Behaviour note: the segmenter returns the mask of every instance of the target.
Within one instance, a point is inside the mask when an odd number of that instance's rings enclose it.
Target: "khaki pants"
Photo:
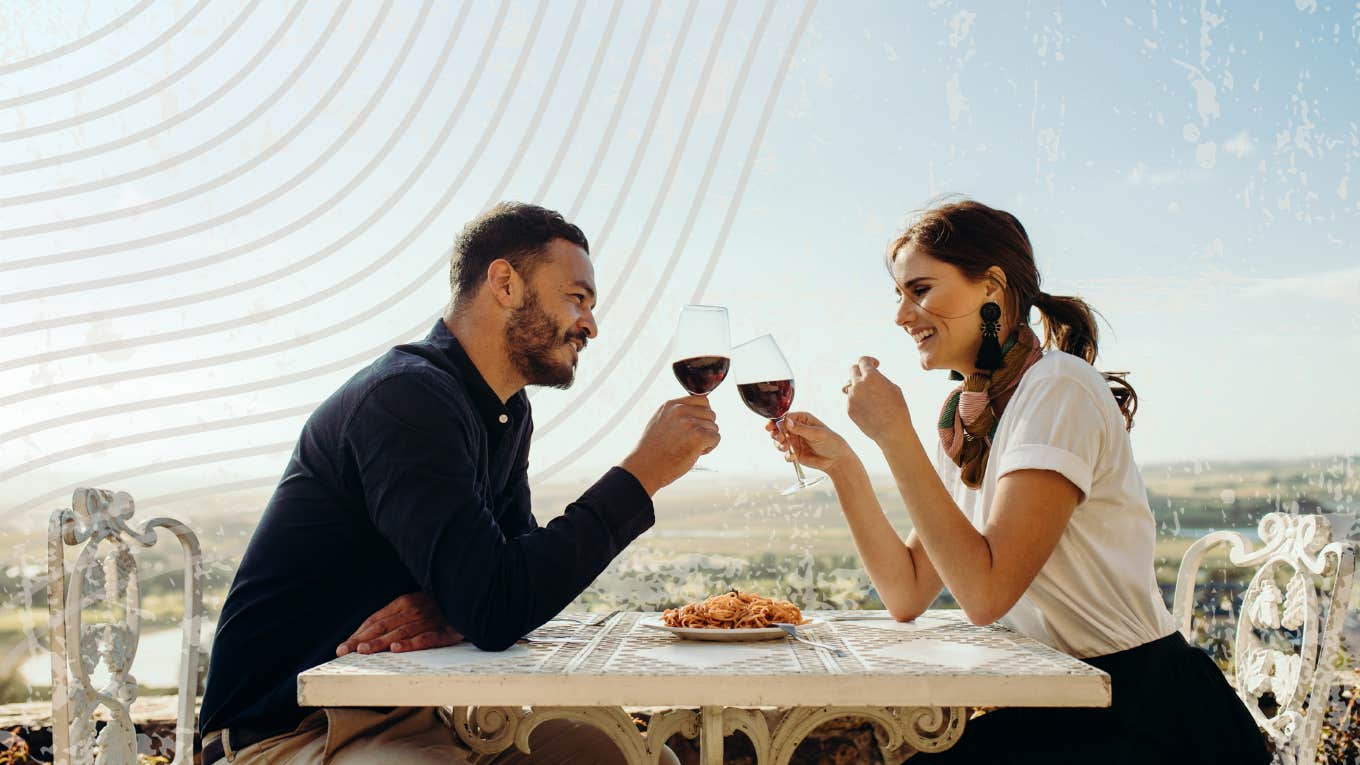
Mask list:
[[[587,724],[563,720],[548,721],[537,727],[530,738],[531,756],[513,747],[497,755],[476,755],[463,745],[437,707],[399,707],[386,712],[363,709],[325,708],[306,717],[294,731],[252,744],[211,765],[374,765],[392,763],[426,765],[624,765],[623,756],[605,733]],[[672,752],[667,750],[660,761],[680,765]]]

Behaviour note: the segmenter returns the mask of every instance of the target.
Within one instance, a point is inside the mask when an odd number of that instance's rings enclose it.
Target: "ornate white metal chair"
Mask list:
[[[141,606],[139,574],[128,541],[150,548],[157,542],[156,528],[163,528],[175,535],[183,549],[184,613],[181,647],[174,765],[192,764],[202,600],[202,564],[198,538],[181,522],[167,518],[152,518],[138,531],[128,525],[135,509],[132,497],[126,493],[84,488],[74,491],[71,508],[54,510],[49,522],[48,595],[52,665],[53,763],[76,765],[137,764],[137,738],[129,710],[138,693],[138,683],[130,672],[139,639]],[[111,617],[104,623],[82,624],[82,608],[101,601]],[[102,659],[110,678],[98,689],[91,677]],[[96,737],[94,714],[101,705],[111,718]],[[65,558],[66,546],[83,545],[68,574]],[[94,592],[86,593],[86,582]]]
[[[1196,541],[1186,552],[1178,573],[1172,613],[1181,632],[1190,640],[1196,580],[1201,561],[1209,549],[1227,544],[1229,562],[1236,567],[1258,567],[1245,591],[1236,625],[1234,647],[1234,685],[1258,724],[1274,742],[1277,762],[1287,765],[1307,765],[1315,762],[1323,719],[1337,672],[1336,661],[1354,575],[1357,544],[1349,541],[1331,541],[1331,526],[1324,516],[1269,513],[1259,521],[1260,547],[1256,548],[1243,534],[1229,531],[1212,532]],[[1269,693],[1275,701],[1273,713],[1262,710],[1260,702]],[[1278,582],[1286,575],[1289,581],[1282,592]]]

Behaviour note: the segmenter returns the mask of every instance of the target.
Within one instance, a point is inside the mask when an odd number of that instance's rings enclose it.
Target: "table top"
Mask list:
[[[1108,675],[1083,662],[998,625],[974,626],[958,610],[932,610],[910,623],[895,622],[884,611],[825,611],[804,613],[826,621],[799,631],[805,638],[840,648],[842,655],[784,638],[771,641],[726,643],[684,640],[641,624],[658,613],[621,612],[599,627],[562,621],[551,621],[505,652],[484,652],[469,644],[409,653],[349,654],[298,675],[298,700],[302,706],[705,706],[1109,706],[1110,682]],[[588,620],[591,614],[562,614]]]

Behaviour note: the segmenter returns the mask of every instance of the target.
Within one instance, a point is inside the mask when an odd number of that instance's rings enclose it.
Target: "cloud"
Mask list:
[[[1157,275],[1123,275],[1115,277],[1097,277],[1066,281],[1055,279],[1051,291],[1055,294],[1074,294],[1090,298],[1098,307],[1108,301],[1136,306],[1155,305],[1164,310],[1204,309],[1208,305],[1243,304],[1235,301],[1264,299],[1281,301],[1282,305],[1301,300],[1308,306],[1330,301],[1346,305],[1360,305],[1360,265],[1291,276],[1260,277],[1242,275],[1222,266],[1223,244],[1217,239],[1203,246],[1201,257],[1207,266],[1197,274]]]
[[[959,76],[956,72],[946,84],[946,103],[951,121],[956,123],[963,114],[969,110],[968,100],[964,95],[960,86]]]
[[[1263,279],[1252,278],[1247,282],[1244,292],[1253,296],[1276,296],[1322,298],[1350,305],[1360,305],[1360,267],[1348,267],[1298,276]]]
[[[1216,87],[1197,67],[1180,60],[1173,58],[1171,62],[1187,70],[1187,77],[1196,96],[1196,108],[1203,124],[1208,125],[1211,120],[1221,117],[1221,108],[1216,97]]]
[[[1206,142],[1197,145],[1195,153],[1197,164],[1202,168],[1207,169],[1211,169],[1215,167],[1217,159],[1217,148],[1215,142]]]
[[[1328,300],[1351,305],[1360,305],[1360,266],[1351,266],[1291,276],[1260,277],[1243,275],[1217,265],[1210,265],[1203,271],[1194,275],[1161,276],[1157,275],[1092,278],[1073,281],[1070,286],[1078,292],[1106,292],[1112,295],[1152,295],[1161,300],[1179,296],[1202,302],[1233,297],[1294,299],[1304,298],[1310,303]],[[1204,246],[1201,259],[1207,261],[1222,261],[1223,243],[1217,239]]]
[[[1178,169],[1151,169],[1144,163],[1140,162],[1127,172],[1125,180],[1128,184],[1137,187],[1157,188],[1165,186],[1182,185],[1199,180],[1203,174],[1196,172],[1188,172]]]
[[[1238,133],[1234,136],[1221,144],[1223,151],[1240,159],[1244,158],[1254,153],[1255,146],[1254,142],[1245,130]]]

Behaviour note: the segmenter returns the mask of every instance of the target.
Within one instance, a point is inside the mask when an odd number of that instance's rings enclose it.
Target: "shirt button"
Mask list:
[[[501,414],[498,419],[501,424],[505,424],[509,422],[509,417],[505,414]]]

